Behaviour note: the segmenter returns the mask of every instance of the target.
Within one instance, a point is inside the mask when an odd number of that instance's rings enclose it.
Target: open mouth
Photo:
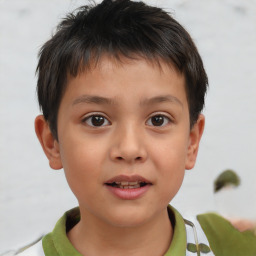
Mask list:
[[[149,183],[142,181],[135,181],[131,182],[127,181],[122,181],[120,182],[116,182],[106,183],[106,185],[117,188],[126,189],[133,189],[143,187],[147,185],[149,185]]]

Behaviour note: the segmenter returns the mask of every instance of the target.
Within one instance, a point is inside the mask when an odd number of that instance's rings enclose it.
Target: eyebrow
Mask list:
[[[172,95],[159,95],[161,96],[156,96],[151,98],[142,100],[140,103],[140,105],[151,105],[164,102],[177,103],[181,106],[183,107],[183,105],[181,101],[176,97]]]
[[[108,105],[113,104],[116,102],[112,99],[111,99],[99,96],[89,95],[83,95],[77,98],[73,101],[72,105],[80,104],[81,103],[98,104],[103,105],[107,104]]]
[[[101,96],[89,95],[82,95],[74,100],[72,103],[72,105],[76,105],[82,103],[94,104],[107,105],[112,105],[116,103],[117,102],[113,99],[107,98]],[[172,95],[159,95],[161,96],[157,96],[150,98],[143,99],[140,103],[141,106],[147,105],[151,105],[164,102],[176,103],[183,107],[183,105],[181,101],[176,97]]]

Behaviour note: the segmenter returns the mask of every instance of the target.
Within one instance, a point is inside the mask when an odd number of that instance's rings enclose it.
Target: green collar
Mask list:
[[[60,218],[55,227],[53,231],[45,236],[42,241],[44,251],[46,256],[82,256],[73,246],[70,242],[66,235],[67,231],[71,229],[75,225],[79,222],[80,218],[80,213],[79,208],[75,208],[65,213],[61,218]],[[168,210],[170,218],[175,225],[174,229],[174,233],[173,237],[172,242],[168,250],[164,256],[174,256],[178,255],[181,256],[186,254],[186,231],[184,221],[182,217],[177,210],[170,206],[168,206]]]
[[[66,212],[57,222],[53,231],[45,236],[42,241],[44,252],[46,256],[82,256],[73,246],[69,240],[66,234],[69,229],[80,221],[80,212],[78,207],[77,207]]]
[[[186,230],[184,220],[180,214],[176,209],[169,205],[168,207],[169,217],[171,213],[172,213],[174,217],[174,232],[172,241],[170,246],[168,250],[164,256],[177,256],[177,255],[181,256],[186,255],[186,244],[187,246],[186,237]]]

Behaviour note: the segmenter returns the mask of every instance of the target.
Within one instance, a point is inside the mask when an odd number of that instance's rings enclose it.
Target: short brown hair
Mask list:
[[[128,0],[105,0],[97,5],[83,6],[79,8],[74,12],[67,15],[65,19],[57,26],[57,30],[50,40],[45,43],[41,49],[39,55],[39,62],[37,68],[38,77],[37,90],[39,104],[45,118],[49,123],[52,132],[57,140],[57,118],[59,106],[67,83],[67,74],[75,76],[84,69],[89,67],[92,62],[96,63],[103,54],[108,54],[118,60],[122,57],[133,58],[138,57],[157,62],[162,61],[175,67],[185,76],[186,82],[185,88],[189,107],[190,117],[190,126],[192,127],[197,120],[200,113],[204,105],[204,99],[208,83],[208,79],[200,56],[194,43],[187,31],[174,19],[166,12],[160,8],[149,6],[142,2],[135,2]]]

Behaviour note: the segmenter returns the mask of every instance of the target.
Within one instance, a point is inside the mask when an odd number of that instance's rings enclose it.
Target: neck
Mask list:
[[[132,227],[117,227],[96,219],[88,213],[84,215],[81,210],[81,221],[73,228],[69,231],[68,236],[69,239],[75,248],[83,255],[89,256],[93,255],[96,256],[101,255],[112,256],[119,255],[126,256],[131,255],[136,256],[151,255],[162,256],[168,249],[172,240],[173,230],[167,211],[168,210],[163,211],[151,220],[138,226]]]

